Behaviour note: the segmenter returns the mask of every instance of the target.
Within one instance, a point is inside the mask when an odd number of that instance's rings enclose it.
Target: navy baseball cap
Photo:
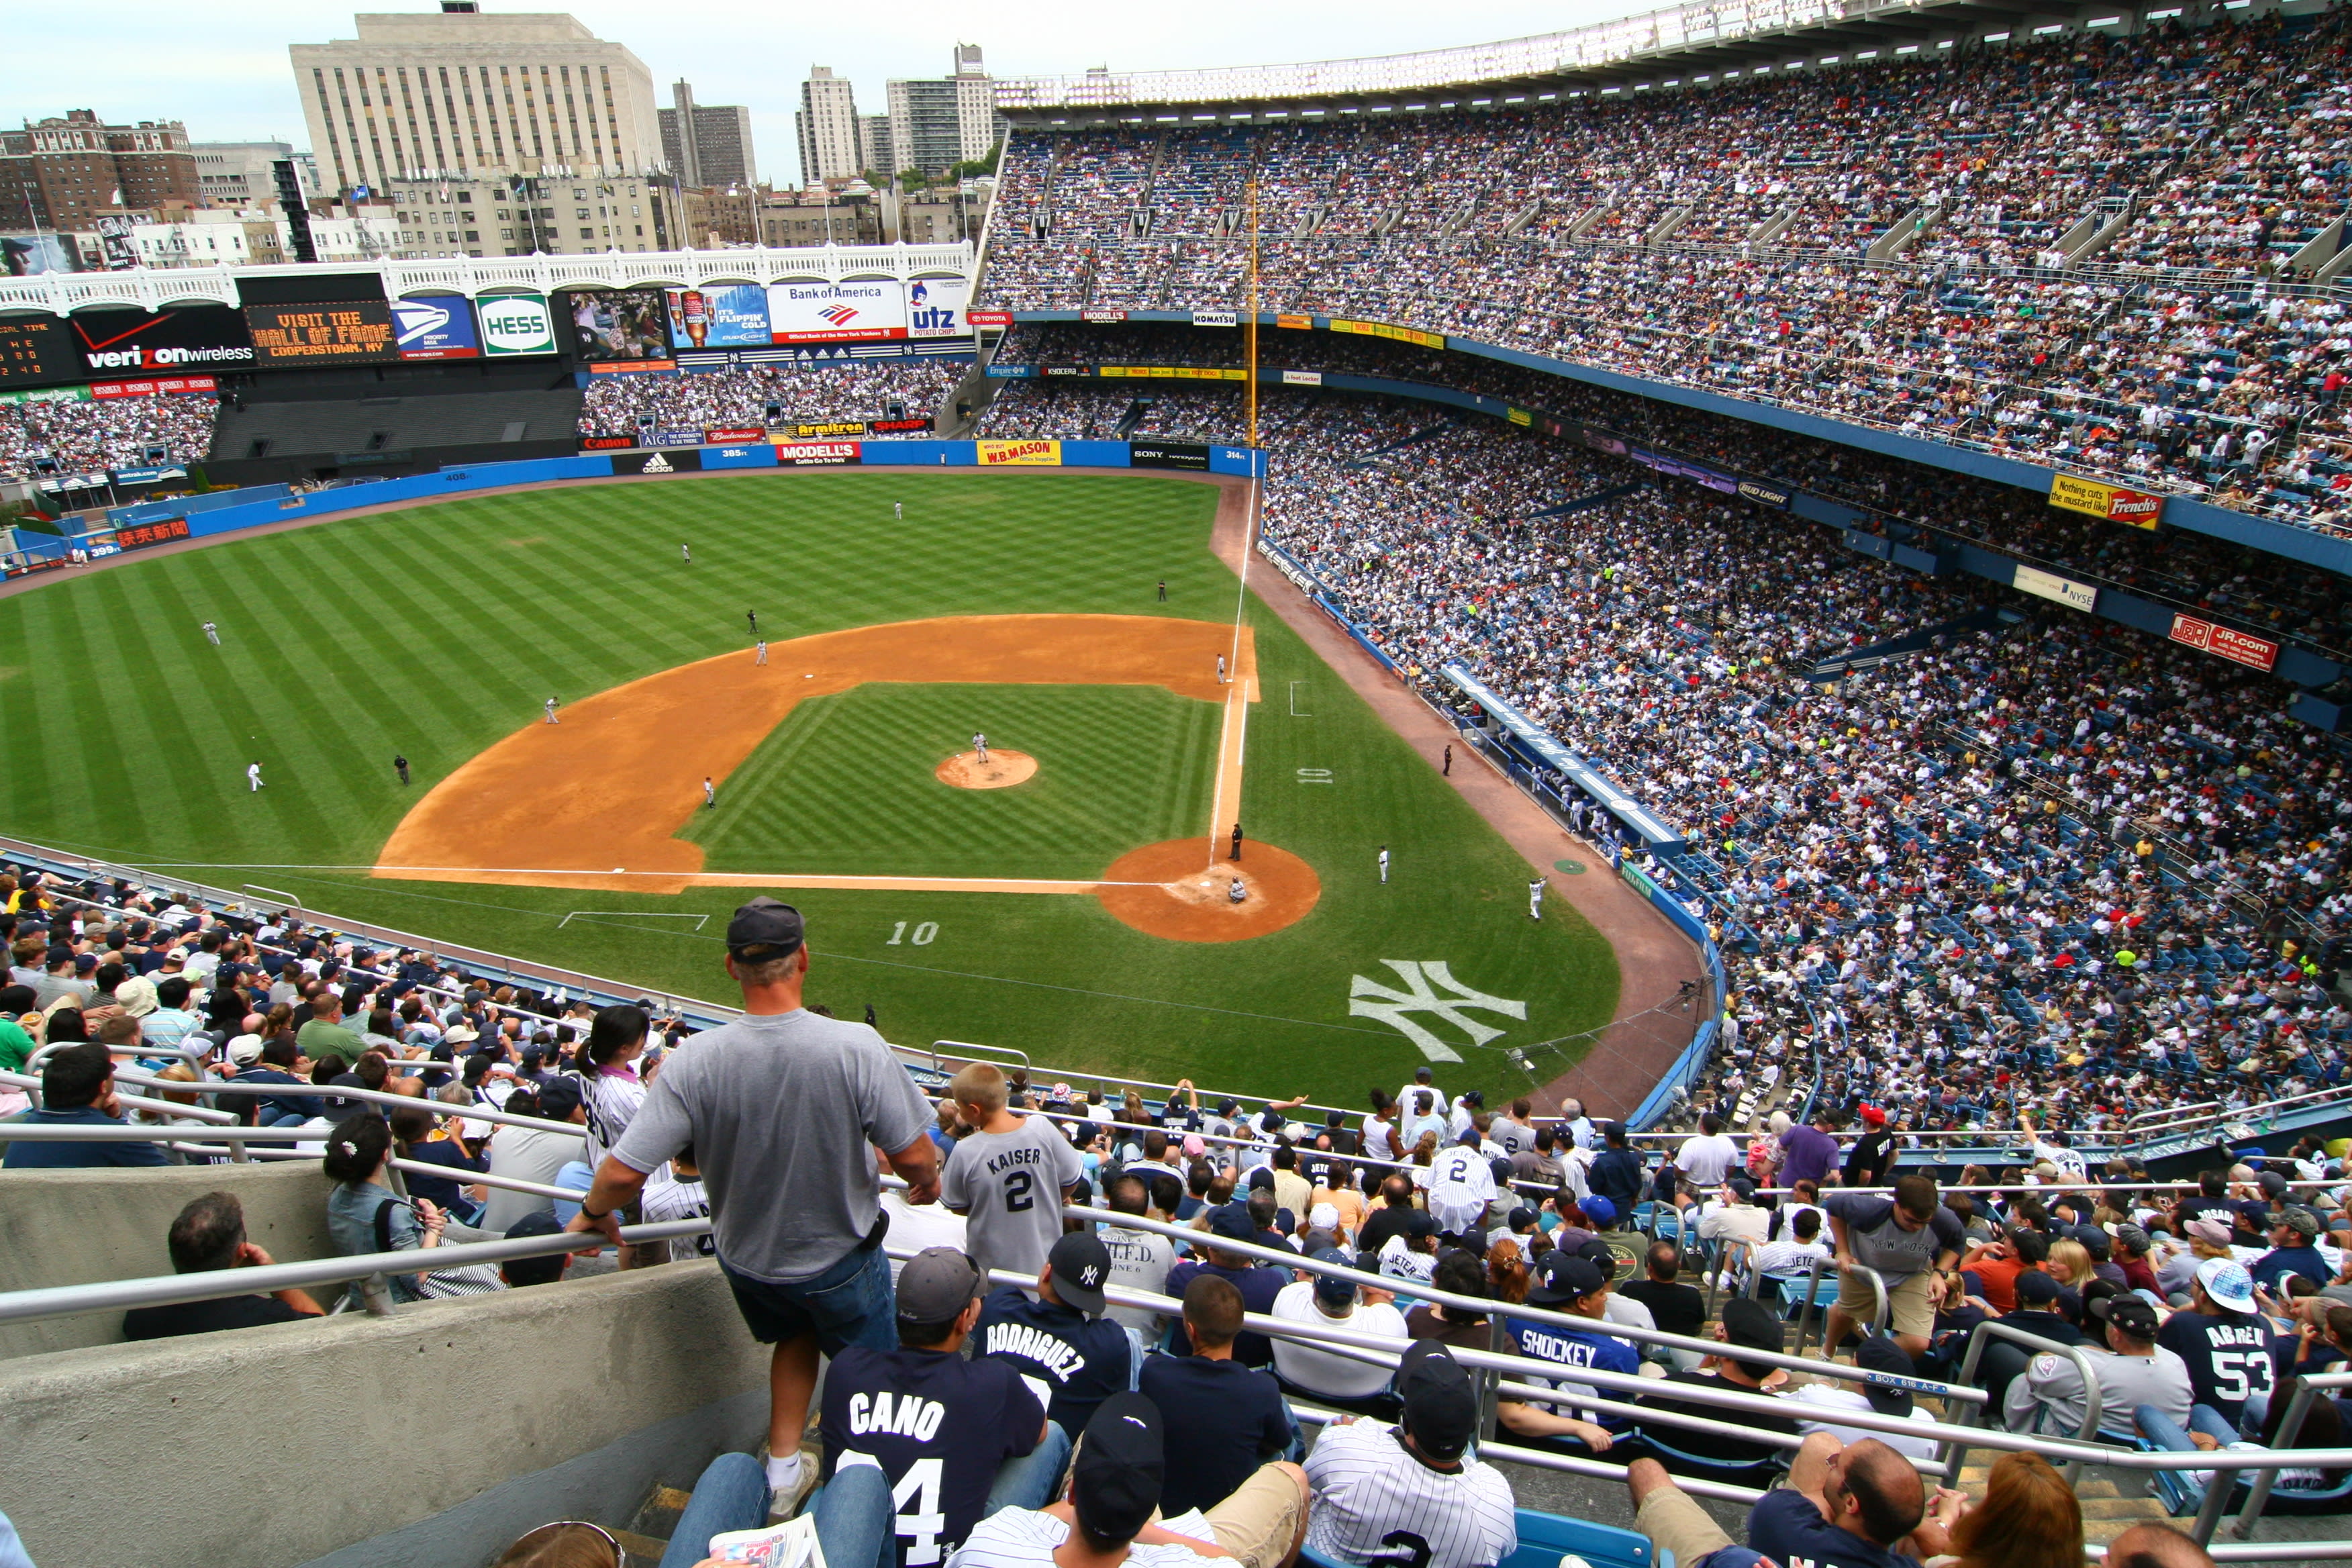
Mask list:
[[[1221,1238],[1248,1242],[1255,1240],[1259,1233],[1243,1205],[1227,1204],[1211,1210],[1208,1218],[1208,1229],[1211,1235]]]
[[[804,920],[798,909],[762,895],[738,908],[727,929],[726,939],[730,955],[745,962],[762,963],[791,955],[804,944]]]
[[[2013,1289],[2016,1299],[2021,1305],[2030,1303],[2044,1305],[2053,1303],[2060,1300],[2063,1289],[2053,1277],[2041,1270],[2028,1269],[2016,1276]]]
[[[1526,1299],[1535,1305],[1554,1305],[1580,1299],[1604,1288],[1607,1279],[1594,1262],[1556,1247],[1537,1264],[1534,1283]]]
[[[1051,1270],[1053,1291],[1066,1304],[1091,1317],[1097,1317],[1107,1309],[1104,1289],[1112,1265],[1108,1247],[1092,1230],[1066,1233],[1051,1248],[1046,1261]]]
[[[1343,1309],[1355,1300],[1358,1287],[1355,1281],[1318,1274],[1314,1286],[1316,1295],[1326,1306]],[[1314,1261],[1352,1268],[1356,1265],[1349,1255],[1336,1247],[1326,1247],[1313,1254]]]
[[[1069,1496],[1077,1518],[1088,1532],[1108,1540],[1129,1541],[1144,1528],[1160,1506],[1164,1478],[1164,1442],[1161,1417],[1153,1401],[1138,1392],[1118,1392],[1104,1400],[1087,1423],[1075,1458]]]

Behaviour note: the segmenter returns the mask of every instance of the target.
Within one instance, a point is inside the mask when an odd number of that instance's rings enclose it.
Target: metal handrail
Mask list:
[[[2083,1428],[2074,1440],[2086,1444],[2094,1443],[2104,1412],[2104,1394],[2091,1363],[2079,1345],[2059,1345],[1994,1320],[1979,1323],[1971,1333],[1959,1375],[1963,1381],[1973,1382],[1985,1345],[1996,1338],[2039,1351],[2062,1352],[2074,1362],[2084,1388],[2085,1406]],[[1945,1485],[1957,1488],[1969,1442],[1959,1438],[1951,1444],[1946,1460]],[[1958,1426],[1972,1426],[1978,1412],[1973,1407],[1963,1412]],[[2070,1487],[2076,1479],[2076,1465],[2070,1460],[2064,1470]]]
[[[203,1122],[233,1125],[239,1124],[234,1113],[196,1106],[185,1106],[168,1100],[131,1094],[117,1094],[121,1103],[137,1109],[157,1110]],[[0,1069],[0,1084],[26,1089],[37,1095],[43,1084],[40,1077]],[[184,1086],[186,1092],[204,1093],[204,1085],[200,1082]],[[0,1129],[9,1124],[0,1121]]]
[[[142,1045],[106,1044],[110,1056],[133,1058],[176,1056],[194,1070],[202,1071],[209,1057],[208,1050],[194,1047],[167,1047]],[[54,1041],[40,1045],[25,1061],[23,1071],[37,1077],[48,1058],[59,1051],[78,1046],[103,1042],[87,1041]]]
[[[399,1107],[417,1107],[441,1117],[482,1121],[586,1138],[588,1130],[578,1124],[525,1116],[475,1103],[460,1105],[417,1096],[407,1096],[355,1086],[327,1086],[295,1084],[240,1084],[232,1079],[186,1086],[207,1094],[247,1095],[264,1098],[340,1098]],[[117,1072],[117,1079],[152,1085],[165,1082],[140,1074]]]
[[[1794,1353],[1801,1356],[1810,1340],[1819,1282],[1825,1268],[1836,1267],[1834,1255],[1814,1259],[1805,1278],[1806,1296],[1800,1312]],[[1866,1332],[1874,1337],[1884,1331],[1891,1313],[1891,1300],[1882,1276],[1875,1270],[1855,1263],[1846,1268],[1866,1279],[1874,1293],[1874,1304]],[[1827,1344],[1826,1312],[1822,1316],[1824,1357],[1834,1353],[1835,1347]]]
[[[2174,1121],[2156,1122],[2134,1128],[2136,1138],[2143,1138],[2189,1126],[2214,1125],[2239,1116],[2271,1116],[2280,1109],[2306,1102],[2341,1100],[2352,1095],[2352,1086],[2339,1085],[2231,1110],[2219,1101],[2201,1102]],[[2179,1114],[2183,1108],[2174,1107],[2162,1113]],[[2206,1113],[2205,1107],[2220,1108]]]
[[[2293,1379],[2294,1392],[2272,1447],[2281,1450],[2290,1450],[2315,1397],[2328,1390],[2352,1387],[2352,1373],[2298,1375]],[[2252,1489],[2231,1531],[2241,1540],[2249,1539],[2267,1505],[2277,1474],[2276,1469],[2265,1469],[2252,1481]],[[2216,1501],[2215,1493],[2224,1500],[2233,1487],[2216,1476],[2209,1486],[2205,1508],[2200,1510],[2199,1523],[2203,1532],[2197,1537],[2200,1544],[2210,1542],[2223,1503]],[[2209,1524],[2204,1514],[2209,1509],[2215,1517]]]

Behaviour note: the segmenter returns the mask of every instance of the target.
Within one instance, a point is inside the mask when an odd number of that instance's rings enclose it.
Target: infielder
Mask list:
[[[396,753],[393,763],[400,783],[404,787],[410,784],[410,765],[404,754]]]
[[[209,643],[219,647],[220,641],[215,623],[207,620],[202,624],[202,629]]]
[[[766,639],[762,638],[757,641],[755,652],[755,665],[765,666],[768,662],[768,645]]]
[[[1384,844],[1379,850],[1377,860],[1381,883],[1384,885],[1388,879],[1390,855]]]
[[[989,757],[987,742],[984,733],[975,731],[972,737],[972,744],[976,753],[978,764],[984,767],[989,763]]]
[[[706,776],[702,784],[702,788],[705,798],[705,809],[715,809],[715,786],[711,777]]]
[[[553,725],[558,723],[557,712],[558,703],[556,698],[551,696],[543,704],[545,724]]]
[[[1227,667],[1226,655],[1219,654],[1216,658],[1217,679],[1220,685],[1227,682]]]
[[[756,611],[746,609],[747,620],[749,632],[756,637],[758,634],[758,629]]]
[[[1541,906],[1547,884],[1543,879],[1538,878],[1528,883],[1529,912],[1531,920],[1540,921],[1541,916]]]
[[[247,773],[249,784],[249,792],[257,792],[265,786],[261,774],[261,765],[257,761],[249,763]]]
[[[1158,584],[1158,601],[1164,603],[1168,601],[1168,592],[1166,579],[1160,579]]]

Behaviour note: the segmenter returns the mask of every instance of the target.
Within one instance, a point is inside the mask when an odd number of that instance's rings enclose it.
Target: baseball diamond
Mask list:
[[[760,888],[800,904],[814,933],[813,1001],[877,1018],[892,1039],[979,1038],[1101,1072],[1261,1082],[1349,1101],[1435,1056],[1490,1091],[1522,1091],[1568,1074],[1620,1008],[1612,944],[1566,896],[1529,921],[1527,880],[1570,846],[1508,843],[1465,798],[1469,770],[1444,777],[1267,600],[1292,590],[1265,568],[1239,584],[1248,493],[1239,481],[1055,473],[811,473],[618,480],[396,509],[144,559],[0,598],[0,667],[31,667],[30,647],[79,650],[43,680],[0,679],[0,721],[15,742],[74,764],[25,775],[7,812],[11,831],[217,885],[262,884],[354,916],[608,973],[667,994],[716,994],[717,939],[694,921],[626,921],[625,912],[719,914]],[[1445,965],[1462,984],[1524,1006],[1524,1017],[1360,1013],[1352,987],[1394,963]],[[973,735],[1034,769],[1007,787],[970,788]],[[1601,900],[1633,899],[1612,879],[1585,879]],[[378,760],[397,752],[412,767],[406,788]],[[604,919],[566,921],[591,890]],[[244,770],[257,760],[272,787],[251,792]]]

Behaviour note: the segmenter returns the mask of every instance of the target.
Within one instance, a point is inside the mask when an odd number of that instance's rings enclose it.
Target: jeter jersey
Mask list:
[[[1002,1269],[1034,1276],[1062,1233],[1063,1190],[1080,1180],[1084,1164],[1068,1139],[1044,1117],[1028,1117],[1009,1133],[971,1132],[951,1150],[942,1178],[941,1202],[967,1215],[967,1252],[982,1269]]]
[[[1517,1550],[1515,1503],[1508,1484],[1490,1465],[1468,1460],[1458,1473],[1436,1472],[1403,1448],[1397,1428],[1366,1421],[1326,1427],[1305,1463],[1313,1495],[1307,1550],[1326,1561],[1352,1563],[1394,1563],[1400,1568],[1488,1568]]]

